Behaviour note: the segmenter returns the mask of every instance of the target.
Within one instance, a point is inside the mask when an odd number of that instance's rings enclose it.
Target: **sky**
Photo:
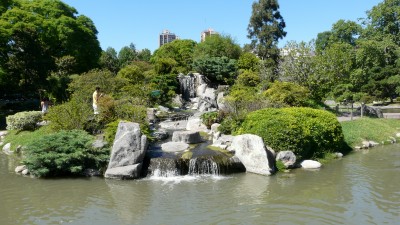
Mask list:
[[[98,31],[98,39],[103,50],[112,47],[118,52],[122,47],[127,46],[133,43],[138,51],[146,48],[154,52],[159,46],[158,41],[159,35],[164,30],[168,30],[183,39],[190,39],[200,43],[200,33],[210,27],[221,34],[230,36],[241,46],[251,42],[247,37],[247,29],[252,11],[252,4],[255,0],[167,0],[61,0],[65,3],[75,8],[80,15],[84,15],[92,19]],[[308,42],[316,38],[318,33],[331,30],[333,24],[341,19],[358,22],[358,18],[366,18],[366,12],[385,0],[278,0],[280,12],[286,24],[285,30],[287,34],[285,38],[279,41],[279,47],[283,47],[289,41],[303,41]]]

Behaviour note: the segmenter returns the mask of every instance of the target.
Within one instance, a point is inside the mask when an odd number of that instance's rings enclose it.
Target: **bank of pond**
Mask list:
[[[220,124],[214,124],[209,128],[203,124],[199,116],[192,116],[188,120],[164,122],[153,129],[152,135],[144,135],[139,124],[126,121],[120,121],[113,132],[116,140],[111,144],[106,142],[103,135],[93,136],[82,130],[74,130],[53,132],[44,120],[39,128],[31,127],[23,118],[38,120],[41,116],[39,112],[23,112],[27,115],[8,118],[10,124],[7,128],[15,128],[0,133],[3,152],[17,158],[21,165],[15,171],[37,177],[78,176],[105,176],[106,178],[135,179],[158,173],[166,175],[205,174],[248,172],[265,175],[297,168],[317,168],[335,158],[339,158],[353,150],[397,142],[400,137],[400,120],[363,118],[339,123],[335,115],[327,111],[308,108],[284,108],[280,109],[268,108],[249,113],[244,121],[229,136],[220,132]],[[164,138],[160,138],[160,132],[165,132]]]

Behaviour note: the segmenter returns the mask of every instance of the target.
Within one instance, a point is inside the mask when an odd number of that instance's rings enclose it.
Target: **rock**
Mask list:
[[[269,175],[274,172],[275,159],[270,151],[265,148],[262,138],[256,135],[248,134],[236,136],[233,139],[231,147],[235,150],[235,156],[238,157],[245,167],[247,172],[249,172],[264,175]]]
[[[296,158],[295,154],[291,151],[279,151],[276,157],[276,161],[280,161],[284,164],[286,168],[290,168],[290,167],[294,166],[295,162],[296,162]]]
[[[186,120],[182,120],[180,121],[164,121],[159,124],[159,126],[163,129],[167,129],[167,130],[171,129],[178,130],[185,130],[187,127],[188,121]]]
[[[335,152],[337,153],[334,153],[335,158],[342,158],[343,156],[343,154],[339,152]]]
[[[397,132],[396,137],[400,137],[400,133],[398,133]]]
[[[166,130],[162,129],[158,130],[154,132],[153,132],[152,136],[157,140],[164,140],[168,138],[169,136],[168,132]]]
[[[15,169],[16,174],[17,173],[21,173],[23,170],[27,169],[26,165],[19,165],[21,166],[17,166]]]
[[[138,123],[126,122],[121,121],[118,126],[118,127],[111,153],[110,159],[105,176],[107,178],[119,178],[123,179],[132,178],[139,178],[141,166],[137,165],[142,163],[145,153],[147,149],[147,140],[146,136],[141,134],[140,127]],[[119,177],[117,172],[121,172]],[[132,174],[127,174],[129,172]],[[137,169],[138,171],[133,170]]]
[[[219,110],[223,111],[227,111],[228,108],[226,107],[225,103],[224,92],[220,92],[219,94],[218,92],[217,99],[217,106]]]
[[[101,139],[97,139],[92,143],[92,147],[96,149],[100,149],[105,147],[108,143],[105,141]]]
[[[206,126],[206,125],[203,124],[201,119],[197,117],[190,117],[187,122],[186,129],[186,130],[197,131],[203,131],[207,132],[208,130]]]
[[[8,132],[6,131],[0,131],[0,137],[2,137],[6,136]]]
[[[8,155],[12,155],[13,153],[13,151],[11,151],[11,143],[6,143],[3,147],[2,149],[5,154]]]
[[[228,149],[228,147],[230,147],[234,138],[235,137],[231,135],[227,135],[221,134],[217,139],[213,139],[213,143],[212,146],[214,146],[219,147],[224,149]]]
[[[100,176],[103,174],[98,170],[94,169],[86,169],[83,171],[83,175],[87,177]]]
[[[142,167],[142,163],[138,163],[138,164],[124,166],[107,169],[107,170],[104,176],[105,176],[105,178],[124,179],[134,179],[139,177],[140,176],[140,172]]]
[[[169,112],[169,108],[165,107],[160,105],[159,107],[158,105],[158,110],[162,112]]]
[[[166,142],[168,143],[163,143],[161,146],[162,151],[167,152],[179,152],[184,151],[188,149],[189,149],[189,145],[187,143],[179,142]]]
[[[304,160],[301,164],[302,168],[307,169],[317,169],[321,167],[322,166],[321,163],[318,162],[313,160]]]
[[[181,142],[189,144],[194,144],[198,143],[203,142],[199,132],[197,131],[175,131],[172,136],[172,142]]]
[[[184,100],[182,99],[181,95],[179,95],[177,94],[172,100],[172,104],[178,108],[182,108],[183,104],[184,104]]]
[[[365,105],[363,105],[363,116],[366,116],[376,118],[383,118],[383,114],[381,110],[382,109],[372,107]],[[358,107],[354,113],[355,116],[360,116],[361,114],[361,107]]]
[[[156,118],[156,114],[157,110],[156,108],[148,108],[146,109],[147,121],[150,122],[155,122]]]
[[[30,173],[28,169],[24,169],[21,173],[23,175],[28,175]]]

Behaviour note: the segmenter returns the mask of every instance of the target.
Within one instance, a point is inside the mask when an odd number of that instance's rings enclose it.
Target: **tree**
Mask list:
[[[195,60],[199,58],[210,57],[226,57],[230,59],[234,59],[236,60],[240,58],[241,52],[241,48],[230,36],[226,35],[215,34],[210,36],[206,37],[205,41],[198,44],[195,48],[194,55]]]
[[[132,61],[137,60],[137,57],[138,53],[137,53],[135,45],[132,43],[128,46],[122,47],[118,54],[119,65],[122,67],[123,67],[131,63]]]
[[[244,52],[240,57],[237,62],[237,66],[239,70],[243,69],[244,70],[258,71],[259,67],[259,63],[260,59],[254,54],[249,52]]]
[[[142,61],[149,62],[152,55],[150,50],[146,48],[144,49],[143,49],[140,51],[138,51],[137,56],[138,59]]]
[[[206,57],[195,60],[193,64],[193,69],[198,72],[204,75],[213,82],[225,84],[232,84],[237,74],[236,64],[236,60],[225,57]]]
[[[115,49],[111,47],[109,47],[105,50],[107,51],[102,51],[101,56],[99,60],[100,67],[104,69],[107,69],[115,74],[119,71],[120,65],[118,58],[117,53]]]
[[[284,29],[286,26],[284,20],[279,11],[279,7],[278,0],[259,0],[258,2],[254,2],[252,6],[252,13],[248,27],[248,38],[250,38],[252,47],[256,52],[256,53],[262,60],[271,59],[277,66],[280,52],[278,46],[278,41],[287,35]]]
[[[191,70],[191,66],[193,61],[193,55],[194,49],[196,45],[196,42],[192,40],[174,40],[174,41],[161,46],[160,48],[155,51],[150,61],[154,64],[157,64],[157,61],[164,59],[173,59],[176,63],[173,68],[172,72],[181,73],[187,73]]]
[[[10,79],[21,88],[20,90],[31,92],[39,88],[46,88],[46,79],[56,67],[55,59],[69,55],[76,59],[76,65],[73,72],[78,73],[84,72],[97,66],[101,50],[97,37],[97,31],[93,23],[90,19],[83,15],[75,16],[79,13],[73,8],[58,0],[25,1],[21,0],[13,0],[7,7],[8,10],[1,14],[0,19],[0,66],[6,71]]]

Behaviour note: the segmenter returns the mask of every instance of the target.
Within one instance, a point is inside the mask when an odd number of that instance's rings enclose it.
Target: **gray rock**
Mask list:
[[[152,136],[157,140],[163,140],[167,139],[169,135],[167,131],[163,129],[159,129],[161,130],[154,131]]]
[[[125,122],[120,121],[118,127],[111,153],[110,160],[107,169],[106,174],[110,174],[105,178],[119,178],[123,179],[128,178],[137,178],[140,173],[141,166],[137,166],[137,164],[142,164],[144,156],[147,149],[147,140],[146,136],[141,134],[139,123]],[[133,175],[125,174],[130,171],[135,173]],[[117,171],[121,171],[120,177],[118,177]],[[133,170],[132,168],[135,168],[140,171]]]
[[[335,152],[337,153],[334,153],[335,158],[342,158],[343,156],[343,154],[339,152]]]
[[[307,169],[317,169],[321,167],[322,166],[321,163],[318,162],[313,160],[304,160],[301,164],[302,168]]]
[[[363,116],[366,116],[376,118],[383,118],[383,114],[381,109],[368,106],[367,105],[363,105]],[[360,116],[361,114],[361,107],[358,107],[354,113],[355,116]]]
[[[23,170],[27,169],[26,165],[19,165],[21,166],[17,166],[15,169],[16,174],[17,173],[21,173]]]
[[[206,126],[206,125],[203,124],[201,119],[198,117],[190,117],[187,122],[186,129],[186,130],[199,131],[203,131],[207,132],[208,130]]]
[[[296,158],[295,154],[291,151],[279,151],[276,157],[276,161],[280,161],[284,164],[286,168],[290,168],[290,167],[294,166],[295,162],[296,162]]]
[[[8,155],[12,155],[13,153],[13,151],[11,151],[11,143],[6,143],[3,147],[2,149],[5,154]]]
[[[174,131],[172,137],[172,142],[181,142],[189,144],[194,144],[198,143],[203,142],[199,132],[197,131]]]
[[[21,173],[23,175],[28,175],[30,173],[28,169],[24,169]]]
[[[0,137],[2,137],[6,135],[7,135],[8,132],[6,131],[0,131]]]
[[[162,151],[167,152],[179,152],[184,151],[188,149],[189,149],[189,145],[185,143],[181,142],[166,142],[168,143],[163,143],[161,146]]]
[[[138,164],[124,166],[107,169],[107,170],[104,176],[105,178],[122,179],[135,179],[140,177],[141,167],[142,169],[142,163],[138,163]]]
[[[270,151],[265,148],[262,138],[256,135],[248,134],[236,136],[233,139],[231,147],[235,150],[235,156],[238,157],[245,167],[247,172],[249,172],[264,175],[270,175],[274,172],[275,159]]]
[[[93,169],[86,169],[83,171],[83,175],[87,177],[100,176],[102,176],[102,174],[99,170]]]
[[[187,128],[187,125],[188,121],[186,120],[182,120],[180,121],[164,121],[159,124],[159,125],[162,129],[166,129],[183,130]]]

